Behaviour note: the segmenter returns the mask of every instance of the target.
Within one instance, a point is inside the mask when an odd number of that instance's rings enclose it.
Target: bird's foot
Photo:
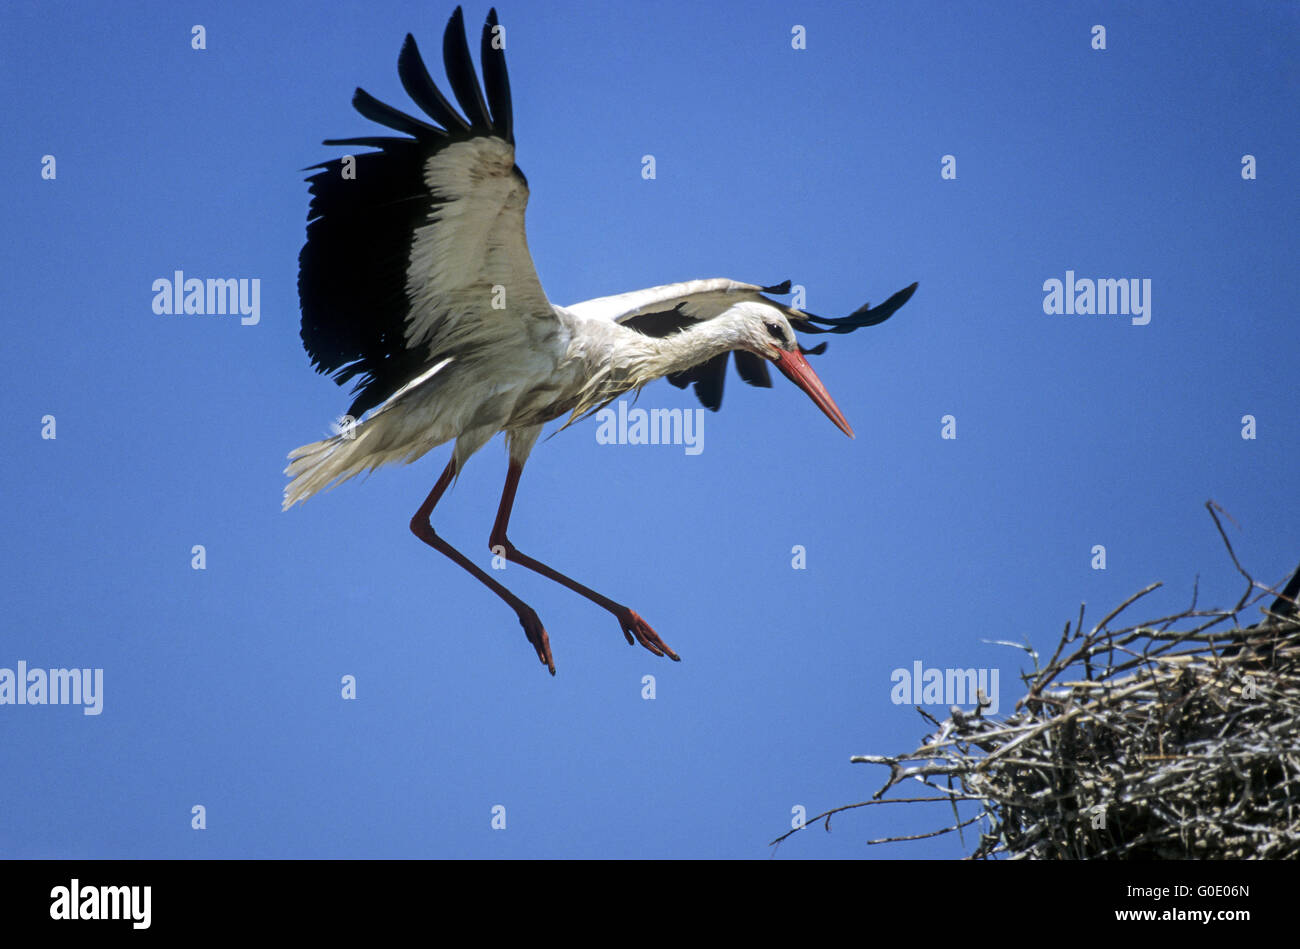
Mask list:
[[[518,614],[520,622],[530,643],[533,645],[542,664],[546,665],[551,675],[555,675],[555,669],[548,635],[536,612],[528,608]]]
[[[639,642],[645,648],[657,656],[666,656],[674,661],[680,661],[680,657],[670,648],[663,641],[652,627],[633,610],[626,609],[622,612],[616,614],[625,637],[629,645]]]

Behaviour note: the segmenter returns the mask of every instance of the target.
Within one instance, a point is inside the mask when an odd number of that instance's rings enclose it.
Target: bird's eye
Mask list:
[[[767,323],[766,328],[770,335],[779,343],[785,343],[785,338],[782,329],[778,324],[772,323]]]

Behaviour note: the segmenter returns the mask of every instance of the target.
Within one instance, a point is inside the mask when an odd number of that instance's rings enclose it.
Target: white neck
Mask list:
[[[740,339],[729,320],[719,319],[699,323],[663,337],[651,337],[615,324],[603,324],[600,341],[583,347],[582,357],[587,366],[587,380],[581,392],[575,414],[581,414],[633,389],[638,390],[650,382],[667,375],[689,369],[721,354],[738,348]]]

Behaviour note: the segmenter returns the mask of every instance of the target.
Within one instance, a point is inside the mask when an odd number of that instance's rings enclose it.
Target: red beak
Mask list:
[[[803,355],[797,349],[793,351],[778,350],[777,356],[773,360],[780,371],[803,390],[838,428],[851,438],[855,437],[853,430]]]

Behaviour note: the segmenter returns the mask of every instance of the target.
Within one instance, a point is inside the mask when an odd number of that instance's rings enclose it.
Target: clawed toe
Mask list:
[[[638,643],[654,655],[680,661],[680,657],[664,642],[653,628],[634,611],[629,609],[616,614],[625,637],[630,645]],[[546,666],[551,674],[555,676],[555,668],[547,631],[534,611],[519,612],[519,621],[530,643],[534,647],[540,662]]]
[[[547,632],[535,612],[530,611],[519,616],[520,622],[529,641],[534,647],[541,662],[548,667],[550,673],[553,677],[556,671]]]
[[[680,661],[680,657],[670,648],[663,641],[652,627],[634,611],[628,609],[624,615],[619,615],[620,624],[626,639],[629,644],[639,643],[645,648],[657,656],[665,656],[675,661]]]

